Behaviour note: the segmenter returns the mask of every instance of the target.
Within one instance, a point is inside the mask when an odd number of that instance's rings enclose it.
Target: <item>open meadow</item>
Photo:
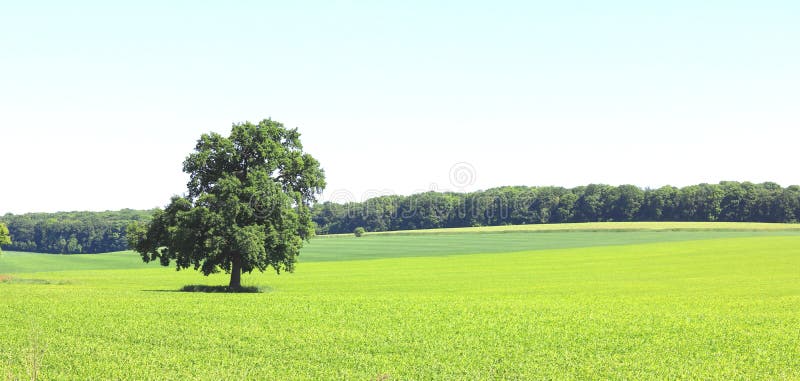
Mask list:
[[[763,224],[641,224],[561,226],[561,231],[542,232],[534,227],[505,227],[477,229],[317,237],[303,250],[295,274],[256,273],[243,275],[243,285],[260,288],[260,293],[239,294],[180,292],[186,285],[225,285],[229,277],[223,274],[206,277],[192,270],[180,271],[144,263],[132,252],[70,256],[3,252],[0,267],[0,379],[28,379],[33,371],[42,379],[310,379],[403,380],[414,379],[799,379],[800,371],[800,232],[797,225]]]

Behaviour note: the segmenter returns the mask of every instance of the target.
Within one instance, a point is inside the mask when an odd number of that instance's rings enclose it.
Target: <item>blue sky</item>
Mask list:
[[[579,185],[596,182],[654,187],[726,180],[775,181],[783,185],[798,184],[796,136],[800,122],[800,2],[786,1],[643,2],[639,1],[489,2],[264,2],[90,2],[0,1],[0,213],[69,210],[94,210],[159,207],[186,188],[180,165],[202,132],[228,133],[231,123],[270,117],[302,131],[305,148],[321,161],[330,183],[323,199],[339,201],[386,193],[407,194],[428,189],[469,191],[504,185]],[[454,166],[471,170],[466,183],[452,180]]]

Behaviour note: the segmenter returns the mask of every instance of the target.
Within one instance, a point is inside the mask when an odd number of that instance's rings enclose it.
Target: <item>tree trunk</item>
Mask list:
[[[234,253],[232,260],[232,265],[231,276],[229,286],[230,290],[231,289],[237,290],[241,288],[241,257],[238,253]]]

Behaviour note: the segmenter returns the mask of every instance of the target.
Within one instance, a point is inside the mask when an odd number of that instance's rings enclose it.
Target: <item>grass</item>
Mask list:
[[[800,231],[737,231],[733,230],[707,231],[639,231],[631,232],[609,231],[563,231],[538,234],[522,231],[499,234],[478,231],[471,233],[442,233],[436,234],[422,233],[418,235],[406,234],[372,234],[357,238],[353,236],[321,237],[312,240],[302,252],[300,259],[302,263],[325,261],[336,261],[409,257],[420,257],[488,253],[500,253],[530,250],[540,250],[625,245],[659,242],[670,242],[745,237],[788,236],[800,236]]]
[[[132,252],[121,252],[102,254],[77,254],[69,255],[47,254],[3,251],[0,257],[0,274],[27,273],[53,271],[88,270],[129,269],[139,269],[148,267],[141,260],[139,256]]]
[[[418,234],[429,234],[480,233],[534,232],[591,232],[606,231],[629,232],[656,231],[794,231],[800,231],[800,224],[768,223],[735,222],[608,222],[593,222],[589,223],[537,224],[476,227],[416,230],[410,231],[395,231],[367,233],[373,235]],[[335,236],[351,235],[353,234],[338,234]]]
[[[263,292],[234,294],[177,291],[189,284],[215,288],[228,283],[224,274],[207,278],[197,273],[150,266],[112,270],[78,270],[14,274],[13,278],[44,279],[51,284],[0,283],[0,374],[25,374],[32,333],[37,333],[44,352],[38,371],[43,379],[384,379],[800,379],[800,236],[786,233],[727,232],[729,236],[712,233],[697,240],[694,232],[577,232],[553,234],[479,234],[430,236],[462,246],[436,245],[425,253],[426,236],[373,236],[314,240],[303,258],[371,247],[336,260],[303,261],[295,274],[245,274],[245,285]],[[456,255],[475,246],[490,252]]]
[[[800,235],[800,230],[791,230],[800,225],[782,224],[689,223],[693,230],[675,228],[684,223],[665,223],[660,230],[657,223],[611,223],[612,229],[602,229],[603,224],[565,224],[557,226],[595,226],[594,230],[541,230],[549,234],[531,234],[540,230],[523,230],[530,227],[538,229],[552,225],[536,225],[483,228],[451,229],[447,231],[432,230],[420,231],[418,235],[411,232],[387,233],[371,233],[359,238],[349,235],[321,236],[314,238],[302,251],[299,262],[306,263],[312,262],[435,256],[511,252],[520,251],[639,244],[655,242],[674,242],[709,239],[787,235]],[[141,269],[158,266],[154,263],[144,265],[138,255],[132,252],[121,252],[105,254],[62,255],[4,252],[0,259],[0,274],[5,274],[76,270]],[[620,230],[619,225],[623,225],[640,230]],[[500,231],[494,228],[517,229],[521,230]]]
[[[69,283],[65,281],[52,281],[44,279],[30,279],[20,278],[9,276],[0,276],[0,283],[29,284],[65,284]]]

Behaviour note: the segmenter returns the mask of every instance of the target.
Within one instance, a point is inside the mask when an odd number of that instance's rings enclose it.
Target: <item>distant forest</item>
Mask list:
[[[313,211],[318,234],[349,233],[362,226],[367,232],[459,227],[585,222],[626,221],[710,221],[771,222],[794,223],[800,219],[800,186],[783,187],[775,183],[723,182],[719,184],[702,184],[679,188],[667,186],[656,189],[644,189],[631,185],[612,186],[595,184],[573,188],[553,187],[505,187],[470,193],[444,193],[430,192],[407,196],[388,196],[373,198],[360,203],[339,204],[327,203],[317,205]]]
[[[9,229],[12,244],[3,246],[5,250],[63,254],[90,253],[100,253],[127,250],[128,248],[125,232],[127,225],[134,221],[146,221],[150,219],[153,211],[143,211],[126,209],[121,211],[89,212],[34,213],[19,215],[7,214],[0,217],[0,221],[6,224]]]
[[[572,188],[554,187],[505,187],[470,193],[447,193],[431,192],[405,196],[383,196],[356,203],[341,204],[326,202],[313,206],[313,216],[319,234],[351,233],[360,226],[368,232],[457,227],[582,222],[625,221],[708,221],[773,222],[796,223],[800,218],[800,186],[782,187],[776,183],[722,182],[718,184],[702,184],[679,188],[668,186],[655,189],[644,189],[631,185],[614,186],[594,184]],[[3,247],[8,250],[66,254],[79,253],[95,253],[126,250],[125,228],[130,222],[150,220],[153,211],[121,210],[122,211],[40,213],[19,215],[5,214],[0,221],[7,224],[13,243]]]

